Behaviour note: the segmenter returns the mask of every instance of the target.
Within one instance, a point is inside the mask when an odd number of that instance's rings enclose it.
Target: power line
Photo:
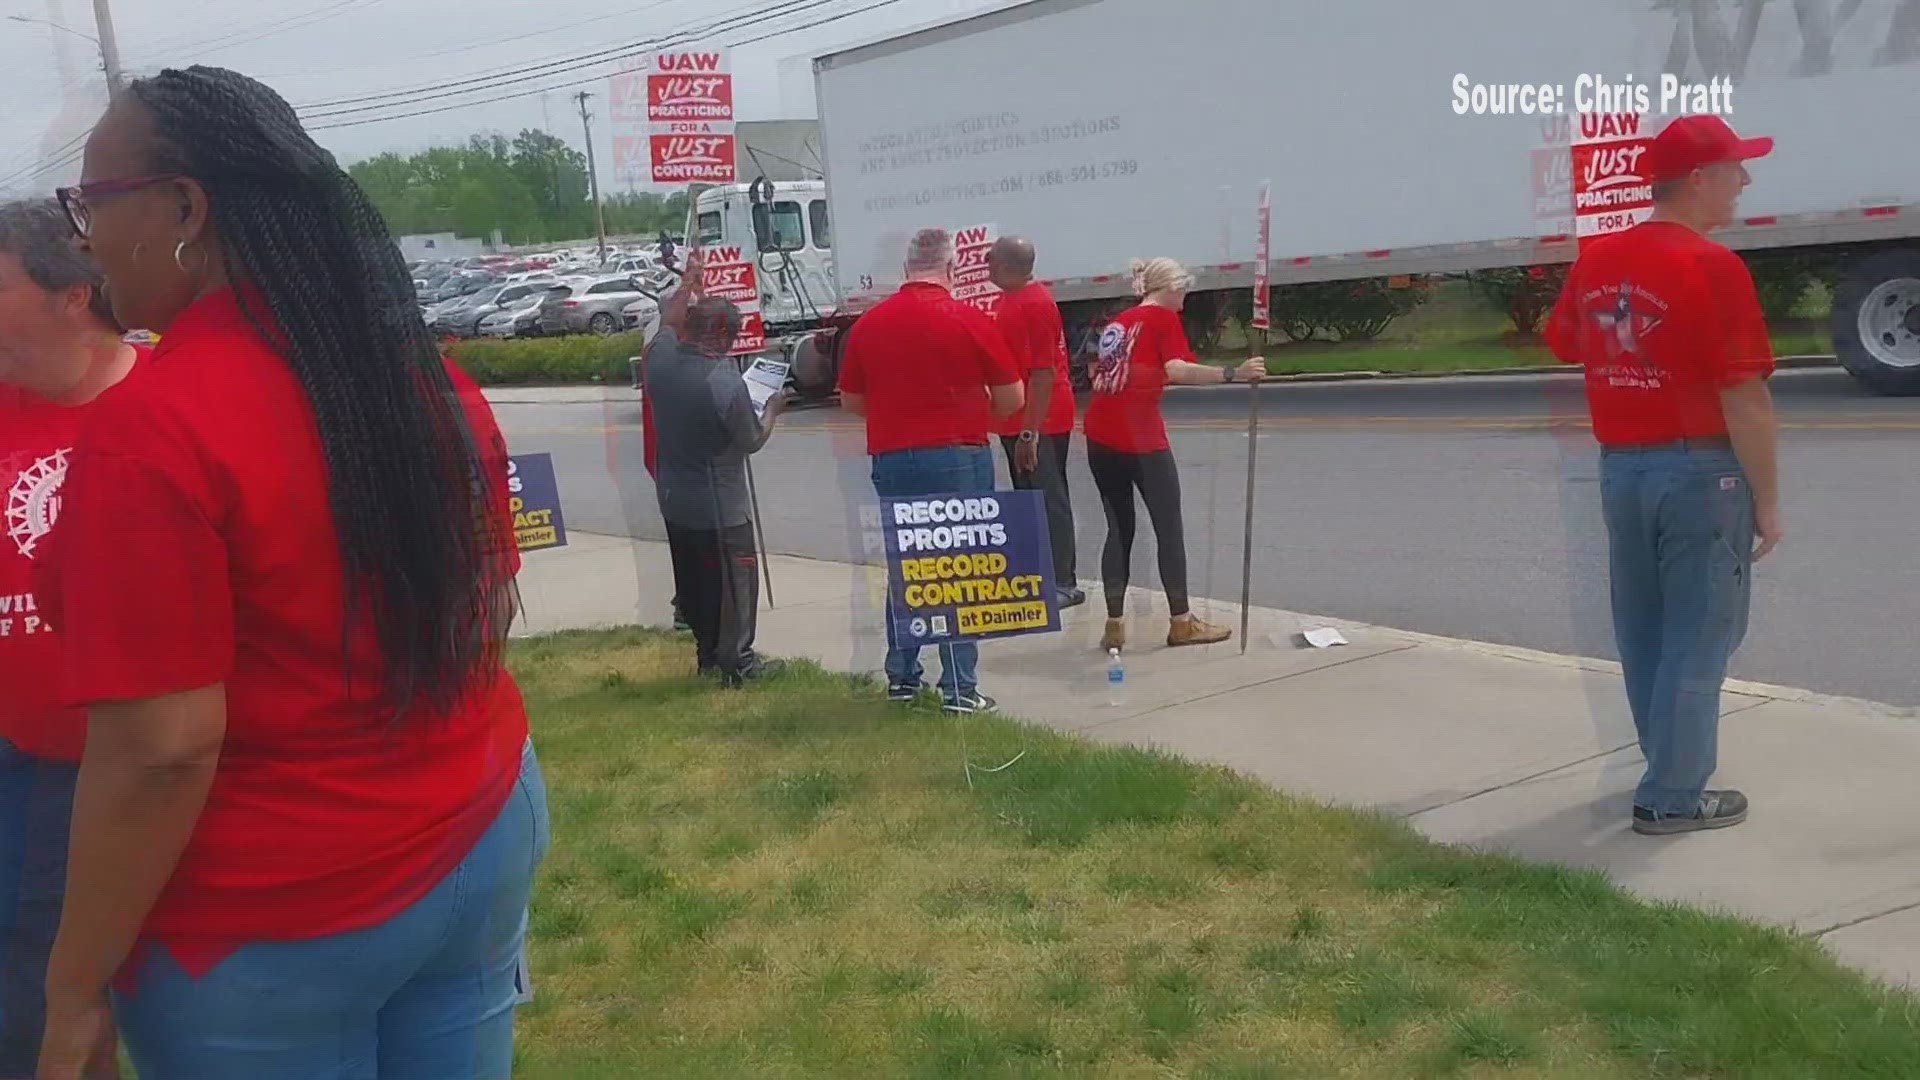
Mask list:
[[[159,53],[183,52],[204,53],[226,50],[240,44],[249,44],[289,30],[299,29],[335,18],[356,5],[367,6],[377,4],[381,0],[333,0],[331,2],[302,13],[296,13],[265,23],[226,32],[204,40],[187,42],[180,38],[165,40],[150,46],[151,51]]]
[[[398,105],[411,105],[464,92],[463,87],[484,90],[542,77],[562,74],[641,53],[665,44],[665,38],[655,37],[558,60],[538,63],[436,84],[306,104],[298,107],[298,111],[322,117],[366,110],[339,107],[399,98],[409,100],[389,102]],[[726,25],[745,19],[748,25],[825,6],[839,0],[780,0],[766,8],[738,10],[697,30],[683,29],[670,32],[666,37],[679,42],[735,28]]]
[[[436,114],[600,83],[606,76],[602,73],[586,78],[556,83],[438,106],[379,116],[340,120],[307,126],[310,131],[331,130]],[[893,5],[901,0],[876,0],[863,6],[799,24],[786,26],[744,40],[727,42],[731,46],[751,44],[786,34],[810,29]],[[708,26],[696,31],[684,32],[651,42],[643,42],[623,47],[629,54],[699,39],[713,33],[714,27]],[[369,109],[345,109],[318,115],[314,119],[326,119],[344,116]],[[771,20],[764,16],[748,21],[747,25],[731,28],[737,30]],[[811,0],[807,7],[817,7],[831,0]],[[575,70],[595,66],[605,60],[576,66]],[[385,107],[405,106],[416,102],[392,102]],[[493,87],[477,87],[460,93],[472,93]],[[515,79],[498,84],[504,86],[527,79]],[[439,94],[431,97],[457,96],[457,94]],[[432,100],[425,96],[418,101]]]

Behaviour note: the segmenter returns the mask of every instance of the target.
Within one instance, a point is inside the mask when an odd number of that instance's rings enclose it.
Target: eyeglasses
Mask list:
[[[61,188],[56,191],[58,200],[77,236],[85,238],[90,235],[93,205],[108,198],[126,194],[155,184],[182,178],[179,174],[168,173],[112,180],[107,180]]]

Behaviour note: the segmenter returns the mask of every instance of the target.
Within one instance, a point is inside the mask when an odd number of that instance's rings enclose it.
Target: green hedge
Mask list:
[[[627,384],[631,378],[628,360],[642,351],[643,335],[636,332],[610,336],[578,335],[565,337],[495,340],[464,340],[452,344],[450,356],[481,386],[590,383]]]

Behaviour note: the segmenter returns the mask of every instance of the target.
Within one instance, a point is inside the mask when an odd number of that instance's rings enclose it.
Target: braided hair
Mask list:
[[[512,609],[512,576],[504,529],[497,529],[478,447],[438,350],[419,314],[410,276],[385,223],[359,187],[303,129],[292,107],[269,87],[228,70],[196,66],[136,81],[128,89],[154,122],[153,169],[191,176],[203,186],[228,277],[245,317],[295,374],[313,410],[327,470],[328,494],[348,595],[345,642],[365,604],[384,660],[380,699],[397,720],[419,706],[441,716],[496,673]]]

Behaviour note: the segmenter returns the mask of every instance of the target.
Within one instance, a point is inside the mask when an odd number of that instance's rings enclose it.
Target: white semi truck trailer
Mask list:
[[[1661,100],[1672,87],[1721,85],[1716,103],[1741,134],[1774,136],[1775,153],[1754,163],[1739,222],[1717,236],[1735,249],[1793,249],[1840,265],[1833,324],[1836,353],[1849,371],[1879,393],[1920,394],[1920,144],[1912,121],[1920,93],[1920,0],[1265,0],[1036,0],[823,56],[815,61],[824,179],[699,192],[691,225],[707,240],[757,249],[770,331],[784,332],[803,382],[830,380],[837,326],[897,286],[907,238],[919,227],[988,225],[1030,237],[1070,322],[1127,297],[1129,259],[1168,254],[1195,269],[1198,291],[1250,289],[1254,276],[1254,211],[1259,183],[1273,182],[1272,279],[1276,284],[1564,262],[1576,256],[1567,136],[1584,111],[1635,110],[1635,86],[1646,86],[1650,131],[1705,93]]]

